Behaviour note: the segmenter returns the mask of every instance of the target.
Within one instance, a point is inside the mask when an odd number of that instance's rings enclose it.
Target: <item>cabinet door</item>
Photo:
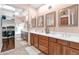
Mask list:
[[[15,47],[15,43],[14,38],[10,38],[9,41],[9,49],[14,49]]]
[[[34,42],[33,38],[33,34],[31,32],[30,37],[30,42],[32,46]]]
[[[40,34],[39,39],[39,44],[44,46],[45,47],[49,48],[48,47],[48,37],[46,36],[41,36]]]
[[[38,47],[38,35],[36,34],[34,34],[34,45],[37,49]]]
[[[3,44],[1,52],[7,51],[9,48],[9,40],[7,39],[3,39],[2,42]]]
[[[47,43],[48,43],[48,37],[46,36],[39,35],[39,41],[41,41]]]
[[[48,54],[48,47],[42,46],[44,45],[39,44],[39,49],[46,54]]]
[[[63,55],[79,55],[79,50],[74,49],[69,47],[63,46]]]
[[[63,50],[61,51],[63,51],[63,55],[70,55],[70,48],[65,46],[63,46]]]
[[[61,55],[62,54],[61,50],[62,52],[62,48],[61,45],[57,44],[59,43],[49,42],[49,55]]]

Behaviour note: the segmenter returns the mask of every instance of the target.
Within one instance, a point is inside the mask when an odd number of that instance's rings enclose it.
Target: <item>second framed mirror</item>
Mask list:
[[[46,19],[45,17],[46,21],[46,27],[55,27],[56,25],[56,12],[52,12],[47,14],[46,15]]]

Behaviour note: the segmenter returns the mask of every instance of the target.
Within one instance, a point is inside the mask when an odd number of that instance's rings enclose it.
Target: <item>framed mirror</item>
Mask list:
[[[36,26],[36,18],[32,18],[31,23],[32,28],[35,28]]]
[[[44,16],[42,15],[43,16],[38,16],[37,25],[39,27],[44,27]]]
[[[46,26],[49,27],[55,27],[56,23],[56,12],[53,12],[46,14],[46,19],[45,17],[46,21]]]
[[[59,26],[78,26],[78,5],[76,4],[69,7],[65,8],[64,8],[58,11],[58,16],[59,16],[58,20]]]

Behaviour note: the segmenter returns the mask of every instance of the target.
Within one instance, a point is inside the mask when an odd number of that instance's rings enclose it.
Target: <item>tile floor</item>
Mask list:
[[[44,54],[34,47],[33,46],[29,46],[26,41],[24,41],[19,37],[20,38],[17,37],[15,41],[15,49],[10,50],[5,52],[0,53],[0,55],[44,55]]]

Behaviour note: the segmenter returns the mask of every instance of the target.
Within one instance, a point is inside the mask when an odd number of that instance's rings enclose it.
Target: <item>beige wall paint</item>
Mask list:
[[[33,18],[37,16],[37,12],[36,9],[32,8],[29,8],[29,15]]]
[[[23,23],[26,19],[26,16],[17,16],[15,17],[16,21],[16,25],[17,24]]]

